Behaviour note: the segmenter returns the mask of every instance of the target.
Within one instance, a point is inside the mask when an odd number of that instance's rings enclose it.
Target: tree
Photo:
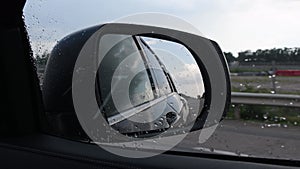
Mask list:
[[[236,59],[231,52],[224,52],[225,57],[228,63],[235,61],[236,61]]]
[[[44,51],[42,55],[38,55],[37,53],[35,60],[36,64],[40,66],[45,66],[50,55],[51,54],[47,51]]]
[[[240,63],[244,63],[248,62],[253,63],[266,63],[271,61],[275,61],[277,63],[284,63],[288,64],[291,63],[300,62],[300,48],[274,48],[272,49],[266,49],[264,50],[260,49],[256,50],[258,51],[252,52],[249,50],[243,51],[238,53],[238,57],[237,59]]]

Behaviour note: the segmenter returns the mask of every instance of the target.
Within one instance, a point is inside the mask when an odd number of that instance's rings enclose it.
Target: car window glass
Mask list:
[[[105,54],[99,67],[98,74],[100,97],[102,102],[101,104],[107,117],[118,113],[120,111],[127,110],[133,106],[129,103],[123,101],[128,99],[123,97],[128,96],[123,92],[128,92],[124,88],[123,84],[130,80],[128,79],[134,79],[130,85],[129,90],[130,97],[132,104],[137,105],[145,102],[154,99],[154,98],[148,74],[147,75],[145,64],[133,38],[129,36],[123,39],[115,38],[115,35],[106,35],[101,39],[100,43],[109,39],[112,43],[116,43],[111,47],[110,47],[106,54]],[[118,105],[118,111],[116,108],[111,95],[112,89],[116,96],[120,101]],[[134,77],[132,77],[134,72],[142,71]],[[100,52],[105,50],[99,49]]]
[[[148,63],[151,68],[151,70],[152,72],[159,91],[159,93],[161,96],[166,95],[172,92],[171,89],[170,83],[167,78],[168,77],[165,67],[164,69],[164,65],[159,59],[159,57],[155,56],[155,55],[152,50],[151,52],[148,46],[144,46],[146,45],[143,43],[141,43],[141,44],[146,55],[148,60]]]
[[[139,72],[132,80],[130,83],[129,90],[129,95],[131,103],[135,106],[150,101],[154,99],[154,97],[148,74],[146,70],[142,70],[144,71]]]
[[[156,78],[156,79],[158,86],[160,94],[161,95],[163,96],[168,94],[172,92],[170,86],[170,85],[165,73],[161,70],[157,69],[154,69],[153,71]]]
[[[248,158],[255,157],[277,159],[300,160],[300,115],[299,97],[300,93],[300,80],[299,76],[300,64],[299,30],[300,2],[296,1],[268,0],[264,1],[254,0],[233,0],[229,2],[218,1],[197,1],[191,0],[185,1],[175,0],[171,3],[163,1],[119,1],[113,0],[105,2],[94,0],[76,2],[69,0],[62,1],[56,0],[44,0],[40,1],[28,0],[24,9],[24,16],[34,57],[36,58],[37,70],[42,85],[46,62],[54,45],[66,35],[90,26],[112,21],[131,14],[147,12],[164,13],[185,19],[196,27],[208,38],[216,40],[224,51],[224,56],[227,61],[230,71],[232,95],[230,108],[226,116],[209,139],[205,140],[200,140],[201,133],[194,132],[189,134],[183,142],[172,150],[177,151],[183,151],[201,153],[213,153],[227,155],[243,156]],[[130,103],[136,106],[148,101],[154,100],[158,97],[155,93],[164,94],[171,93],[173,86],[182,96],[194,101],[205,93],[204,86],[198,89],[190,85],[189,80],[196,79],[197,83],[201,85],[201,72],[195,69],[196,62],[188,59],[184,67],[175,61],[171,62],[172,57],[161,55],[160,59],[170,73],[171,84],[164,71],[153,55],[143,44],[139,43],[142,47],[147,57],[151,62],[151,66],[157,68],[155,74],[143,71],[133,77],[130,90]],[[139,51],[131,37],[126,37],[123,46],[126,42],[127,47],[122,49],[122,43],[111,50],[104,66],[115,69],[114,63],[123,61],[119,54],[128,50]],[[116,115],[116,111],[109,93],[112,86],[105,81],[112,80],[100,73],[98,79],[102,83],[99,101],[107,103],[104,108],[108,116]],[[132,62],[139,61],[136,68],[147,69],[140,54],[136,54]],[[157,56],[161,53],[154,51],[157,46],[149,39],[143,38],[151,48]],[[177,47],[170,50],[177,54],[185,55],[186,48]],[[152,75],[162,78],[160,86],[162,92],[158,92],[158,82],[150,80]],[[120,82],[127,77],[120,74],[112,79]],[[120,104],[123,111],[130,108],[128,103]],[[123,90],[115,89],[116,93],[122,94]],[[194,74],[187,73],[183,70],[188,70]],[[112,75],[112,72],[108,71],[104,73]],[[176,80],[185,77],[184,81]]]

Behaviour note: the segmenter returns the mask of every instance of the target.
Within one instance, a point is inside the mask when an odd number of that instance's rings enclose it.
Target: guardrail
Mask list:
[[[277,94],[254,93],[234,92],[233,92],[232,91],[231,103],[234,104],[241,104],[260,105],[280,106],[291,107],[295,107],[300,108],[300,95]]]

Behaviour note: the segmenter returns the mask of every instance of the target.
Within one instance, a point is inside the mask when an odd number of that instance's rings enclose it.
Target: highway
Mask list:
[[[198,141],[199,139],[199,132],[190,133],[181,143],[174,148],[174,150],[181,151],[185,151],[189,150],[193,152],[197,152],[210,153],[212,152],[233,155],[253,156],[267,158],[271,158],[294,159],[300,160],[300,127],[294,126],[284,126],[272,125],[268,125],[261,123],[253,122],[249,122],[234,120],[224,120],[217,128],[213,135],[204,143],[200,144]]]

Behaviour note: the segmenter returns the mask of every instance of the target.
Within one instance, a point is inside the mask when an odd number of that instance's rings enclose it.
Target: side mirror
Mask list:
[[[145,136],[145,133],[160,133],[169,129],[183,128],[185,126],[193,125],[196,118],[202,110],[204,105],[204,95],[205,89],[201,72],[194,57],[185,46],[176,42],[151,37],[132,35],[110,34],[106,34],[99,40],[99,57],[101,61],[96,77],[97,90],[96,95],[101,112],[110,126],[121,133],[126,134],[135,134]]]
[[[127,136],[142,137],[151,137],[159,134],[174,135],[202,129],[218,124],[225,115],[230,102],[230,83],[228,69],[223,53],[216,42],[190,33],[164,28],[140,25],[114,23],[110,23],[86,29],[70,35],[59,42],[53,50],[47,64],[43,88],[45,107],[52,121],[62,124],[60,129],[55,129],[57,133],[76,127],[76,131],[84,131],[89,138],[95,138],[95,131],[114,132]],[[71,119],[75,123],[64,122]]]

